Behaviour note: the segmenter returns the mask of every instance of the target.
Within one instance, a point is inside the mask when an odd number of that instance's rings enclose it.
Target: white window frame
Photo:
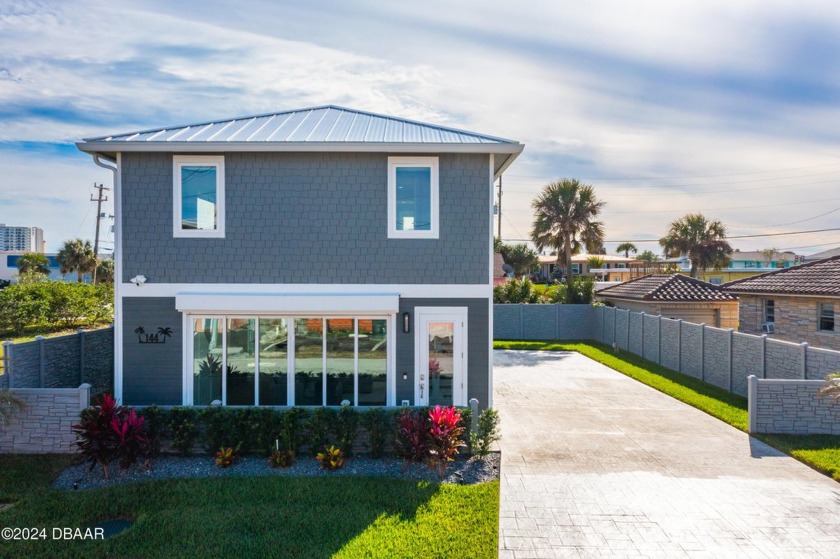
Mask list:
[[[225,238],[225,179],[224,156],[184,155],[173,155],[173,238]],[[216,166],[216,228],[212,230],[194,230],[182,228],[182,207],[181,170],[182,166]]]
[[[388,157],[388,238],[399,239],[439,239],[439,157]],[[411,230],[407,231],[397,229],[396,210],[396,171],[398,167],[430,167],[430,229],[426,231]]]

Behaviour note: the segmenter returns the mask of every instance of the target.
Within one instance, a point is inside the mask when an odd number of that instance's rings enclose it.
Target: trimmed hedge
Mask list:
[[[235,448],[238,454],[253,454],[267,457],[278,445],[281,450],[293,450],[297,456],[302,450],[314,453],[331,444],[341,448],[348,455],[353,452],[367,452],[375,458],[392,449],[397,430],[397,417],[405,408],[339,408],[321,407],[317,408],[219,407],[200,408],[179,406],[165,409],[155,405],[137,411],[145,418],[147,425],[157,436],[160,450],[188,454],[198,450],[212,454],[222,447]],[[459,408],[465,430],[463,440],[468,444],[471,413],[470,408]],[[430,407],[413,408],[426,414]]]

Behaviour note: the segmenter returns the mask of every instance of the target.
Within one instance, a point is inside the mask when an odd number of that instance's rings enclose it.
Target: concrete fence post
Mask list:
[[[518,339],[523,341],[524,337],[524,304],[518,305],[519,315],[519,334]]]
[[[766,348],[768,335],[762,333],[761,338],[761,350],[760,361],[762,374],[762,378],[767,379],[766,360]]]
[[[85,331],[82,329],[78,329],[77,333],[79,337],[79,350],[80,360],[78,380],[80,384],[82,383],[85,367]]]
[[[807,377],[807,352],[809,345],[807,342],[801,342],[801,354],[800,361],[801,377],[804,381]]]
[[[79,394],[80,412],[90,406],[91,385],[87,383],[84,383],[79,386]]]
[[[627,351],[631,351],[630,346],[630,341],[631,321],[630,319],[631,315],[631,311],[628,310],[626,314],[626,347]]]
[[[611,311],[613,329],[612,342],[617,348],[617,311],[614,307]]]
[[[471,398],[469,401],[469,405],[471,412],[470,433],[476,433],[478,428],[478,409],[479,401],[475,398]]]
[[[699,349],[701,365],[701,380],[705,382],[705,337],[706,324],[701,322],[700,327],[700,340]]]
[[[11,341],[7,340],[2,342],[3,348],[3,369],[6,380],[7,388],[13,388],[13,379],[12,356],[12,349],[14,344]]]
[[[45,382],[46,369],[45,356],[45,338],[42,336],[36,336],[35,340],[38,342],[39,350],[39,388],[44,388]]]
[[[661,313],[658,317],[657,330],[657,364],[661,365],[662,349],[661,331],[662,319]]]
[[[757,398],[758,380],[755,375],[749,375],[747,379],[748,383],[748,433],[753,434],[757,428]]]
[[[728,390],[730,393],[733,392],[733,347],[734,329],[728,329],[727,343],[728,365],[727,367],[728,371]]]
[[[641,323],[640,346],[641,344],[640,351],[640,355],[644,360],[645,356],[645,313],[642,311],[640,314],[641,319]]]
[[[682,351],[682,319],[677,319],[678,328],[677,335],[677,357],[678,355],[677,370],[678,372],[682,372],[682,361],[681,357]]]

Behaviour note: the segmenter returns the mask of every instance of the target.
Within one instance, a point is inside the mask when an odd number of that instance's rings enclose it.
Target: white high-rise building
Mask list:
[[[0,223],[0,240],[2,243],[0,250],[7,251],[21,251],[45,253],[45,246],[42,228],[32,227],[6,226],[5,224]]]

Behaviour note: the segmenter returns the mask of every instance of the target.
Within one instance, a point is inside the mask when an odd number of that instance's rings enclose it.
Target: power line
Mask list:
[[[772,173],[797,170],[821,168],[840,165],[840,161],[832,163],[819,165],[789,168],[761,171],[723,174],[705,175],[674,176],[658,177],[588,177],[579,179],[583,181],[610,180],[620,181],[621,180],[678,180],[700,178],[714,178],[732,176],[743,176]],[[535,176],[531,175],[518,175],[508,174],[509,177],[531,178],[550,181],[556,179]]]
[[[727,236],[723,238],[727,239],[735,239],[756,238],[778,236],[785,236],[824,232],[833,231],[840,231],[840,228],[828,228],[826,229],[821,229],[813,230],[778,233],[774,233],[747,235]],[[604,240],[604,243],[622,243],[627,242],[634,243],[659,242],[659,239],[632,239],[610,240]],[[509,239],[508,240],[517,242],[528,241],[531,239]],[[824,243],[828,245],[833,243]]]

